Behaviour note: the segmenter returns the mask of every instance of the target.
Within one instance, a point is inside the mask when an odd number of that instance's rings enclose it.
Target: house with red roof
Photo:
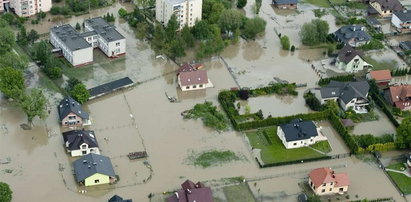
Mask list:
[[[410,110],[411,108],[411,85],[407,84],[405,85],[400,85],[392,86],[388,89],[385,92],[385,98],[394,106],[401,109],[402,110]]]
[[[318,168],[311,171],[308,176],[309,176],[309,182],[308,180],[309,185],[312,189],[316,195],[321,195],[334,194],[338,193],[341,194],[348,191],[348,186],[349,188],[350,182],[348,176],[346,173],[336,173],[330,168]]]
[[[195,183],[189,180],[186,180],[185,182],[181,184],[182,189],[181,189],[177,191],[172,195],[167,198],[167,202],[213,202],[213,198],[211,189],[210,187],[206,187],[203,183],[199,182]]]
[[[366,76],[366,77],[368,80],[372,80],[374,79],[377,85],[381,87],[387,87],[390,82],[392,78],[390,70],[377,70],[375,71],[370,71]]]
[[[208,78],[207,73],[205,70],[194,70],[192,71],[183,71],[179,72],[178,77],[178,83],[182,91],[198,90],[203,89],[210,87],[214,87],[213,86],[211,82]]]

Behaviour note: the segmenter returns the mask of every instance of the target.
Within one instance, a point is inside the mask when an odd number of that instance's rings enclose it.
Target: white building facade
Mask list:
[[[196,21],[200,21],[202,18],[202,0],[156,0],[156,20],[164,25],[168,25],[167,24],[173,14],[175,14],[180,25],[179,29],[182,29],[186,25],[192,27],[195,25]]]
[[[411,31],[411,11],[405,10],[403,11],[394,12],[391,19],[391,24],[396,28],[398,32],[406,32]]]
[[[10,8],[12,8],[16,14],[17,15],[21,17],[28,17],[36,14],[42,12],[49,12],[52,6],[52,1],[50,0],[11,0],[7,1],[1,0],[3,1],[0,1],[2,9],[4,10],[4,8],[3,8],[5,4],[8,4]]]
[[[317,142],[327,140],[327,138],[321,134],[321,132],[320,128],[316,128],[318,135],[316,136],[298,140],[291,141],[287,141],[284,132],[280,126],[278,126],[277,129],[277,134],[280,139],[285,147],[288,149],[290,149],[304,147],[317,143]]]

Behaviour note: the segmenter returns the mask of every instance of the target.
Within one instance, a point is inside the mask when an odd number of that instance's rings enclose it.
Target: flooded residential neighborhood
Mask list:
[[[411,196],[411,177],[405,171],[410,171],[409,140],[411,88],[401,86],[411,83],[410,70],[400,73],[390,70],[409,69],[409,64],[391,46],[397,47],[400,42],[411,40],[410,34],[399,33],[397,37],[390,34],[395,28],[382,17],[384,38],[381,49],[369,50],[363,45],[360,55],[341,54],[339,46],[351,46],[329,39],[312,46],[303,42],[301,31],[305,25],[318,18],[328,24],[327,39],[344,24],[337,23],[342,15],[327,1],[325,6],[318,0],[299,2],[297,10],[287,4],[288,9],[279,8],[277,0],[262,0],[259,14],[255,14],[257,1],[249,1],[241,8],[231,0],[232,8],[225,8],[228,1],[218,1],[222,9],[240,11],[241,20],[247,21],[257,16],[264,21],[264,30],[253,38],[247,36],[246,25],[241,25],[237,43],[230,41],[234,31],[220,30],[224,20],[206,26],[211,35],[220,36],[224,49],[201,58],[198,53],[212,38],[195,40],[192,47],[183,47],[185,55],[174,57],[177,45],[161,49],[155,41],[159,35],[168,39],[170,33],[181,39],[175,43],[187,43],[183,39],[184,28],[169,31],[167,24],[159,20],[157,5],[144,7],[140,3],[113,1],[108,5],[90,9],[84,13],[66,15],[49,13],[36,24],[37,15],[25,16],[28,20],[21,25],[28,31],[35,30],[39,35],[26,49],[19,41],[21,28],[8,24],[18,40],[9,50],[29,58],[25,70],[18,69],[22,76],[22,92],[17,91],[18,85],[4,90],[3,83],[10,77],[19,77],[9,72],[3,73],[5,57],[0,50],[0,182],[7,184],[12,192],[10,200],[4,195],[4,201],[107,201],[115,195],[135,201],[176,202],[190,201],[204,202],[217,201],[238,202],[305,201],[336,201],[409,201]],[[323,64],[330,60],[334,66],[341,58],[353,60],[345,63],[358,68],[358,60],[371,61],[379,68],[350,71],[326,69]],[[60,36],[61,48],[49,42],[52,34],[50,28],[70,24],[75,32],[68,31]],[[114,20],[100,29],[96,26],[88,29],[82,22],[100,18],[108,13],[113,14]],[[74,140],[63,137],[62,133],[72,131],[93,131],[90,142],[80,135]],[[62,65],[59,69],[61,75],[54,79],[47,67],[49,63]],[[75,56],[81,58],[91,54],[91,61],[76,67],[72,66]],[[320,168],[334,169],[325,177],[317,177],[309,174]],[[30,49],[41,43],[47,44],[45,61],[40,57],[41,51]],[[39,89],[46,102],[40,108],[37,102],[34,89]],[[378,74],[366,73],[388,68],[389,80]],[[7,4],[5,14],[19,15],[19,10]],[[209,200],[195,194],[210,187]],[[136,38],[142,26],[147,26],[145,39]],[[199,4],[200,12],[204,13],[205,1],[184,1]],[[63,1],[52,5],[62,9],[71,5]],[[177,20],[188,25],[192,20],[181,15]],[[285,50],[282,36],[287,36],[290,48]],[[125,39],[125,54],[117,54],[122,44]],[[134,27],[131,20],[140,20],[138,14],[145,18]],[[123,79],[131,79],[131,84],[115,83]],[[44,113],[35,113],[31,121],[28,115],[37,109]],[[189,33],[198,34],[198,29],[194,24]],[[71,156],[69,151],[78,149],[79,156]],[[200,109],[208,101],[213,109]],[[98,145],[98,152],[89,149],[92,144]],[[90,161],[95,156],[108,160]],[[66,62],[53,63],[51,58]],[[310,94],[314,88],[321,94]],[[76,101],[65,103],[68,97]],[[120,10],[126,11],[126,17],[122,16]],[[75,162],[84,166],[84,170],[78,167]],[[348,179],[335,174],[343,173]],[[160,33],[158,27],[166,27]],[[325,136],[318,142],[317,136]],[[85,51],[76,56],[76,51]],[[146,23],[153,23],[151,29]],[[349,188],[345,191],[341,184]]]

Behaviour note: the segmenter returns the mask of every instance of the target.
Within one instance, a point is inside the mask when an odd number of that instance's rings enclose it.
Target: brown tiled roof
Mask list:
[[[335,174],[333,170],[329,168],[318,168],[313,170],[309,173],[309,177],[316,188],[320,186],[324,183],[328,183],[333,182],[335,183],[335,187],[345,186],[349,186],[349,181],[348,177],[346,173],[343,173]]]
[[[203,65],[199,63],[195,63],[191,64],[189,63],[185,63],[181,65],[178,71],[179,73],[184,72],[195,71],[202,68],[203,66]]]
[[[403,109],[410,106],[411,96],[411,85],[400,85],[396,86],[392,86],[389,88],[390,96],[392,103],[394,103],[395,106],[401,109]]]
[[[403,9],[403,5],[397,0],[371,0],[370,3],[370,4],[376,2],[381,5],[382,12],[383,11],[389,11],[387,10],[395,11],[399,11]]]
[[[364,55],[363,51],[357,50],[356,50],[349,45],[346,45],[339,51],[338,56],[339,60],[345,63],[349,63],[355,56],[359,55],[361,57],[365,56]]]
[[[208,84],[208,79],[207,72],[204,70],[196,70],[198,71],[185,72],[181,72],[179,75],[181,83],[181,85],[185,86],[190,85]]]
[[[375,71],[370,71],[370,74],[371,78],[376,80],[377,81],[382,81],[391,80],[392,78],[390,70],[379,70]]]

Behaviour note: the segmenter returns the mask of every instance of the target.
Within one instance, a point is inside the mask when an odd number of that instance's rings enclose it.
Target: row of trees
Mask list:
[[[53,15],[58,15],[60,14],[65,15],[69,15],[75,13],[79,13],[88,11],[89,8],[92,9],[98,8],[109,5],[109,2],[105,0],[66,0],[66,2],[64,6],[53,6],[49,12]]]

